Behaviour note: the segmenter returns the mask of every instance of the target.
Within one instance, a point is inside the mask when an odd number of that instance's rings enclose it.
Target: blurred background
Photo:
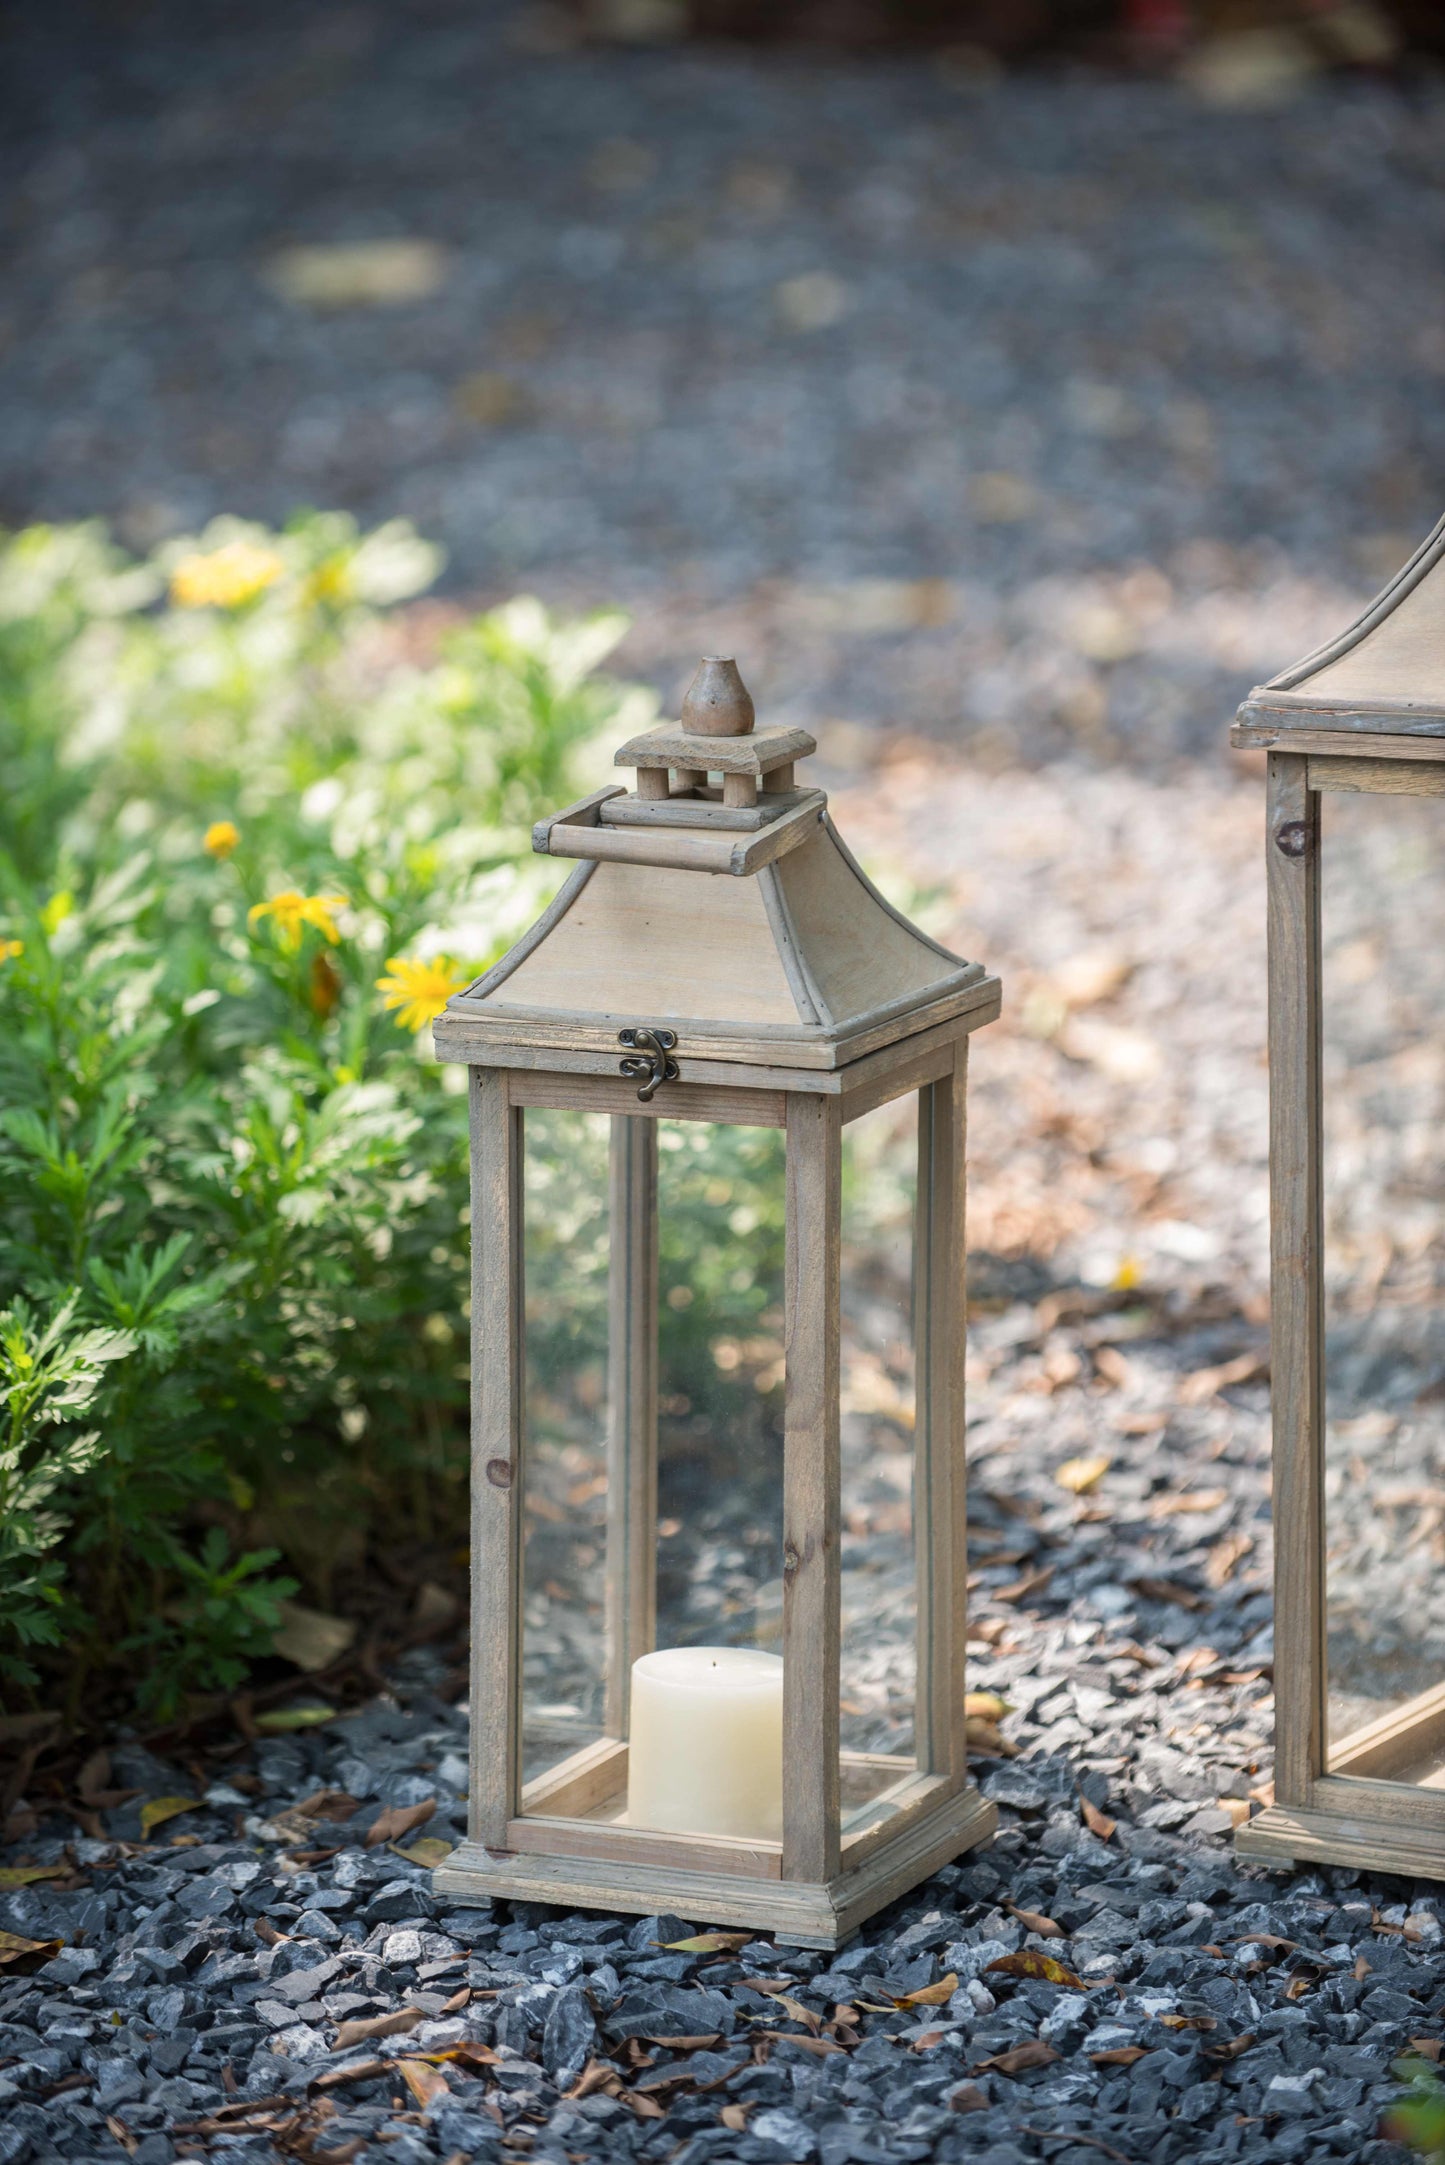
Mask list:
[[[635,620],[621,663],[674,701],[699,649],[736,652],[766,713],[963,739],[986,758],[1210,752],[1241,689],[1341,622],[1434,518],[1445,446],[1441,11],[1409,0],[579,0],[257,0],[243,9],[163,0],[17,1],[0,32],[8,104],[1,217],[8,268],[0,296],[0,523],[106,515],[137,549],[226,511],[277,520],[302,503],[410,519],[448,552],[444,597],[622,604]]]

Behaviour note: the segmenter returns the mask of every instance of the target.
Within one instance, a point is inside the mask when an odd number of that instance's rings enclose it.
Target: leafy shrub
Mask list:
[[[556,886],[556,869],[529,852],[531,821],[590,782],[602,739],[646,724],[647,701],[594,674],[623,628],[613,615],[560,626],[529,600],[455,626],[422,655],[412,618],[388,612],[434,577],[436,554],[399,522],[362,537],[344,518],[305,516],[279,534],[231,521],[135,562],[95,527],[24,531],[0,553],[0,1400],[0,1675],[10,1692],[63,1687],[72,1714],[117,1676],[138,1673],[151,1711],[173,1713],[192,1689],[231,1688],[271,1639],[279,1601],[299,1583],[323,1605],[371,1548],[433,1539],[465,1524],[467,1190],[464,1077],[431,1061],[425,1026],[451,990],[507,947]]]

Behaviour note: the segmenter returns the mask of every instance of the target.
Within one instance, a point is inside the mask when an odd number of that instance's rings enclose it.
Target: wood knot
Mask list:
[[[680,722],[683,730],[691,734],[715,737],[736,737],[752,733],[755,717],[754,705],[733,659],[706,655],[702,659],[681,708]]]
[[[802,1559],[796,1546],[791,1540],[785,1543],[783,1554],[783,1574],[785,1581],[791,1581],[796,1575],[800,1567]]]
[[[504,1490],[511,1487],[513,1476],[512,1464],[508,1459],[495,1458],[488,1461],[485,1468],[486,1478],[491,1485]]]
[[[1307,854],[1310,844],[1310,829],[1307,822],[1298,820],[1285,823],[1276,830],[1274,838],[1276,845],[1285,856],[1294,859],[1302,858]]]

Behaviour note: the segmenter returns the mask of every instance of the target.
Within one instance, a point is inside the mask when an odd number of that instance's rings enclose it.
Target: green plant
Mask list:
[[[1445,2158],[1445,2086],[1437,2069],[1421,2058],[1406,2058],[1397,2064],[1396,2071],[1407,2084],[1405,2093],[1386,2115],[1382,2130],[1390,2139],[1404,2143],[1431,2160]]]
[[[0,1636],[10,1690],[61,1692],[72,1712],[134,1676],[149,1711],[174,1713],[189,1691],[228,1688],[267,1647],[285,1582],[270,1574],[281,1555],[308,1597],[329,1606],[375,1547],[459,1540],[465,1525],[467,1169],[463,1078],[429,1059],[424,1028],[451,990],[505,949],[550,896],[558,870],[529,851],[532,820],[591,781],[603,739],[646,724],[648,700],[594,673],[623,627],[614,615],[561,626],[527,600],[433,635],[425,652],[389,611],[435,573],[437,555],[400,523],[363,536],[344,518],[306,516],[278,534],[230,520],[136,563],[96,528],[30,529],[0,553],[0,1197],[0,1301],[12,1315],[66,1317],[63,1333],[121,1346],[90,1381],[85,1440],[27,1415],[0,1551]]]
[[[60,1564],[53,1554],[68,1524],[56,1500],[95,1466],[104,1448],[98,1433],[62,1433],[95,1402],[108,1365],[124,1359],[136,1342],[124,1332],[73,1327],[78,1295],[73,1293],[43,1322],[22,1298],[0,1314],[0,1558],[0,1681],[24,1685],[36,1682],[36,1670],[20,1650],[59,1645],[65,1605]]]

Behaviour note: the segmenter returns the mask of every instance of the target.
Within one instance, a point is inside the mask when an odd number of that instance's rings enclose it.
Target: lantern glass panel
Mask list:
[[[603,1734],[606,1687],[605,1609],[610,1237],[609,1178],[611,1121],[601,1114],[533,1108],[524,1114],[525,1432],[523,1508],[522,1729],[524,1781],[538,1776]]]
[[[1445,808],[1436,798],[1339,794],[1323,798],[1322,887],[1326,1407],[1325,1574],[1330,1769],[1336,1772],[1438,1787],[1445,1783],[1445,1152],[1445,890],[1440,881]]]
[[[662,1119],[658,1124],[658,1556],[656,1644],[660,1647],[703,1644],[744,1645],[781,1653],[782,1583],[783,1324],[785,1229],[784,1138],[778,1129]]]
[[[845,1813],[869,1802],[913,1765],[918,1603],[914,1514],[915,1439],[914,1250],[918,1149],[918,1099],[911,1095],[872,1110],[844,1128],[842,1146],[840,1389],[842,1480],[840,1735],[842,1804]]]

